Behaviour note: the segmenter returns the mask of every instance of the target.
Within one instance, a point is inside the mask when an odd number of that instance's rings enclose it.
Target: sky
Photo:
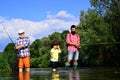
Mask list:
[[[82,10],[86,11],[91,7],[90,4],[89,0],[0,0],[0,52],[2,52],[8,43],[12,42],[11,41],[6,33],[6,32],[9,34],[15,44],[16,39],[18,36],[18,31],[22,29],[23,30],[25,31],[25,35],[29,37],[31,41],[31,44],[35,39],[39,39],[45,37],[46,37],[54,32],[61,32],[65,30],[69,30],[71,25],[74,24],[76,25],[79,24],[80,20],[79,22],[80,13]]]

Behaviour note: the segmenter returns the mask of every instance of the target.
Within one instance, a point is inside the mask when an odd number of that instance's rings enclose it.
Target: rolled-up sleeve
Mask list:
[[[70,34],[68,33],[66,37],[66,43],[70,43],[70,36],[69,38]]]

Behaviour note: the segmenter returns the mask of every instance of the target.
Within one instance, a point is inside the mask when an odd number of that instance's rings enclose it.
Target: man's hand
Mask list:
[[[79,47],[79,44],[75,44],[76,47]]]
[[[16,46],[16,49],[20,49],[25,47],[22,45],[18,45],[20,46]]]

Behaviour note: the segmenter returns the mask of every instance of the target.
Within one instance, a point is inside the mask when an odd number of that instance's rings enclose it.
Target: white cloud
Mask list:
[[[50,12],[48,13],[47,18],[50,19],[67,19],[71,21],[73,20],[74,21],[78,21],[78,18],[76,18],[72,15],[68,13],[66,12],[68,11],[63,11],[65,10],[59,12],[55,15],[51,15]]]
[[[50,12],[47,16],[47,19],[44,20],[39,22],[35,22],[27,20],[19,19],[14,19],[8,20],[2,17],[0,17],[0,34],[1,32],[0,36],[0,40],[7,39],[8,39],[8,37],[5,32],[3,28],[3,26],[12,38],[15,41],[18,36],[17,32],[18,32],[19,29],[21,29],[25,30],[26,34],[26,35],[30,37],[31,41],[35,40],[37,38],[41,38],[51,34],[52,33],[56,31],[59,31],[60,32],[64,30],[70,29],[70,26],[73,24],[78,24],[78,18],[74,17],[73,15],[69,14],[65,11],[61,11],[59,12],[55,15],[51,15]],[[66,22],[66,18],[70,20],[69,21],[67,20]]]

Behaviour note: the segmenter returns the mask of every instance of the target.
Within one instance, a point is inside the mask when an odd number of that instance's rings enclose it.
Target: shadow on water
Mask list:
[[[53,73],[50,68],[31,68],[31,72],[30,73],[26,72],[18,73],[13,73],[15,74],[8,72],[3,72],[5,73],[0,72],[0,80],[119,80],[120,78],[120,69],[118,68],[79,68],[78,70],[74,71],[72,69],[66,70],[62,69],[64,68],[60,68],[59,67],[58,72]]]

